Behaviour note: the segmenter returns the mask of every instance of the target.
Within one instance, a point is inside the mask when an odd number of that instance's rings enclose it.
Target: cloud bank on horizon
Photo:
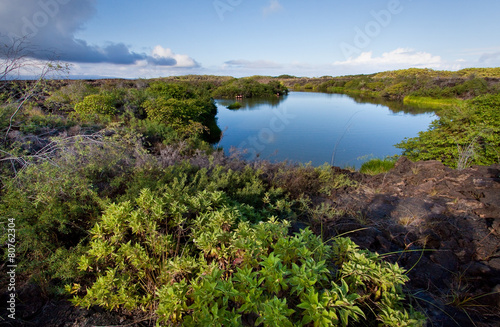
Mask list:
[[[500,65],[500,45],[495,45],[493,37],[479,45],[479,34],[494,30],[498,22],[482,18],[485,11],[474,7],[461,9],[457,4],[455,14],[472,17],[486,26],[470,24],[462,30],[458,30],[463,24],[435,27],[437,20],[446,20],[439,13],[439,7],[447,4],[423,4],[408,0],[381,0],[368,4],[335,3],[271,0],[211,0],[203,3],[192,0],[174,3],[157,0],[142,4],[128,0],[121,0],[119,9],[107,0],[0,0],[0,41],[6,43],[13,38],[27,37],[34,50],[33,58],[43,60],[55,54],[59,60],[72,64],[72,74],[81,74],[131,78],[189,74],[208,74],[240,76],[290,74],[300,76],[311,76],[359,74],[412,67],[453,70],[469,67],[491,67]],[[117,23],[116,17],[138,17],[125,26]],[[431,22],[418,28],[414,26],[423,15]],[[454,28],[461,34],[459,38],[449,31]],[[455,47],[448,50],[442,43],[448,43]],[[467,49],[462,49],[462,43],[471,43]],[[492,5],[500,8],[497,2],[486,0]]]
[[[460,69],[459,63],[451,64],[444,62],[440,56],[435,56],[429,53],[418,51],[408,48],[399,48],[392,51],[383,53],[380,57],[374,57],[372,51],[364,52],[357,57],[351,57],[344,61],[337,61],[332,64],[335,66],[341,66],[346,67],[351,66],[361,68],[367,70],[375,70],[380,71],[394,69],[402,69],[411,66],[415,68],[447,69],[452,70]]]

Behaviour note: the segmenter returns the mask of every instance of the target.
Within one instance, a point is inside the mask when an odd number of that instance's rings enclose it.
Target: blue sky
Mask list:
[[[30,41],[38,51],[34,56],[42,60],[46,49],[56,53],[60,59],[72,64],[71,73],[75,75],[96,75],[131,78],[148,78],[160,76],[191,74],[207,74],[239,76],[292,74],[298,76],[312,76],[357,74],[412,67],[454,70],[469,67],[498,67],[500,63],[500,0],[471,1],[383,0],[338,1],[334,0],[185,0],[181,1],[151,0],[136,1],[128,0],[0,0],[0,34],[11,37],[29,34]]]

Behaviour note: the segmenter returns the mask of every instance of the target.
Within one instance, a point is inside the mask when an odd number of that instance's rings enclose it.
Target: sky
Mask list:
[[[32,50],[32,56],[38,60],[57,57],[61,61],[71,64],[71,76],[138,78],[193,74],[229,75],[237,77],[256,75],[277,76],[283,74],[312,77],[363,74],[414,67],[442,70],[457,70],[470,67],[500,67],[500,0],[465,1],[461,0],[342,0],[158,0],[0,0],[0,42],[7,44],[16,38],[25,36]]]

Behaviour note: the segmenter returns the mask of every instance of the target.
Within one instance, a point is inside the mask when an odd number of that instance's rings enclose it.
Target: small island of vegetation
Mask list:
[[[242,107],[242,104],[236,101],[236,102],[233,103],[226,107],[229,109],[238,109]]]

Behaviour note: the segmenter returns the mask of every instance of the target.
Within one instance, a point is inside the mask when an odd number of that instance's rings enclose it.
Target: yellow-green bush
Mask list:
[[[88,119],[96,119],[104,117],[110,118],[118,112],[115,106],[115,101],[113,96],[108,94],[93,94],[87,96],[80,102],[75,105],[75,111],[81,118]]]

